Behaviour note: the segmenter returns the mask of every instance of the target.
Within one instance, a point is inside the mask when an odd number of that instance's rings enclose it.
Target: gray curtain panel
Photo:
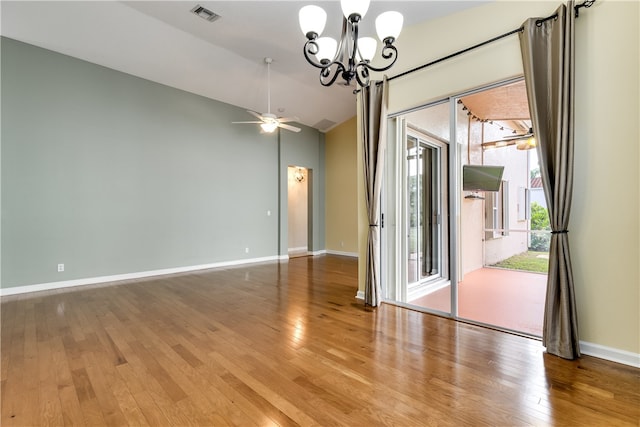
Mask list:
[[[524,24],[524,30],[520,35],[520,40],[526,85],[534,133],[538,144],[537,149],[544,191],[547,203],[552,233],[550,247],[549,268],[543,330],[543,344],[549,353],[568,359],[573,359],[580,356],[574,285],[568,235],[568,226],[572,196],[574,151],[574,41],[575,25],[574,2],[570,1],[557,9],[557,17],[550,19],[530,18]]]
[[[380,230],[379,226],[380,212],[380,197],[383,174],[382,174],[386,149],[387,98],[388,86],[386,77],[381,82],[373,81],[359,92],[360,104],[361,145],[363,149],[363,162],[366,204],[367,208],[369,225],[366,264],[365,291],[365,304],[375,307],[379,305],[382,299],[382,294],[380,272]]]

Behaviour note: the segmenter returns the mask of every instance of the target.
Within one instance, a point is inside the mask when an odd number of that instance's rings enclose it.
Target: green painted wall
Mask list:
[[[278,238],[285,230],[279,230],[279,187],[286,186],[286,173],[282,177],[277,165],[293,160],[323,175],[323,134],[307,127],[293,138],[283,132],[280,150],[277,134],[263,136],[255,126],[230,124],[246,117],[246,110],[3,37],[1,41],[1,123],[1,276],[3,288],[274,256],[279,254]],[[321,206],[324,195],[323,179],[314,181],[314,205]],[[324,210],[314,210],[314,229],[324,236]],[[316,239],[313,247],[324,248],[324,239]],[[58,263],[65,263],[65,272],[57,273]]]

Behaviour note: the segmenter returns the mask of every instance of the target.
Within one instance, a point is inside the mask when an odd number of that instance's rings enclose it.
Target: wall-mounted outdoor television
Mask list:
[[[463,191],[499,191],[505,166],[475,165],[463,165]]]

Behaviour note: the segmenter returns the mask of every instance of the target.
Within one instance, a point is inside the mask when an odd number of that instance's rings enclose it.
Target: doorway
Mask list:
[[[311,170],[304,167],[295,166],[288,166],[288,253],[289,258],[294,257],[306,256],[310,254],[309,245],[310,240],[309,235],[310,231],[309,226],[311,222],[309,218],[309,186]]]
[[[548,261],[548,246],[537,244],[549,236],[549,231],[539,230],[531,212],[538,208],[546,216],[546,204],[531,203],[531,196],[539,181],[539,170],[524,80],[518,80],[489,87],[460,96],[455,101],[456,110],[467,115],[468,131],[460,155],[459,164],[468,170],[477,170],[481,168],[502,168],[501,176],[495,180],[495,188],[482,188],[476,192],[474,187],[484,187],[476,182],[472,185],[462,180],[460,202],[460,260],[457,298],[459,318],[533,336],[541,336],[546,288]]]
[[[512,80],[473,91],[399,114],[389,119],[389,142],[382,202],[382,270],[384,297],[389,302],[532,336],[541,336],[549,248],[543,245],[550,233],[534,219],[546,211],[546,206],[541,207],[532,201],[539,185],[536,151],[531,149],[531,124],[523,79]],[[486,171],[496,167],[503,168],[503,175],[494,178],[490,188],[471,188],[465,184],[465,173],[474,170]]]

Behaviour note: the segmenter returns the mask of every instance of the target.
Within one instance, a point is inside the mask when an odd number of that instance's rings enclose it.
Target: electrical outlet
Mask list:
[[[65,267],[64,264],[58,264],[57,267],[57,271],[60,272],[64,272]]]
[[[248,255],[249,251],[249,248],[247,248],[249,247],[245,248],[245,253],[247,253]]]

